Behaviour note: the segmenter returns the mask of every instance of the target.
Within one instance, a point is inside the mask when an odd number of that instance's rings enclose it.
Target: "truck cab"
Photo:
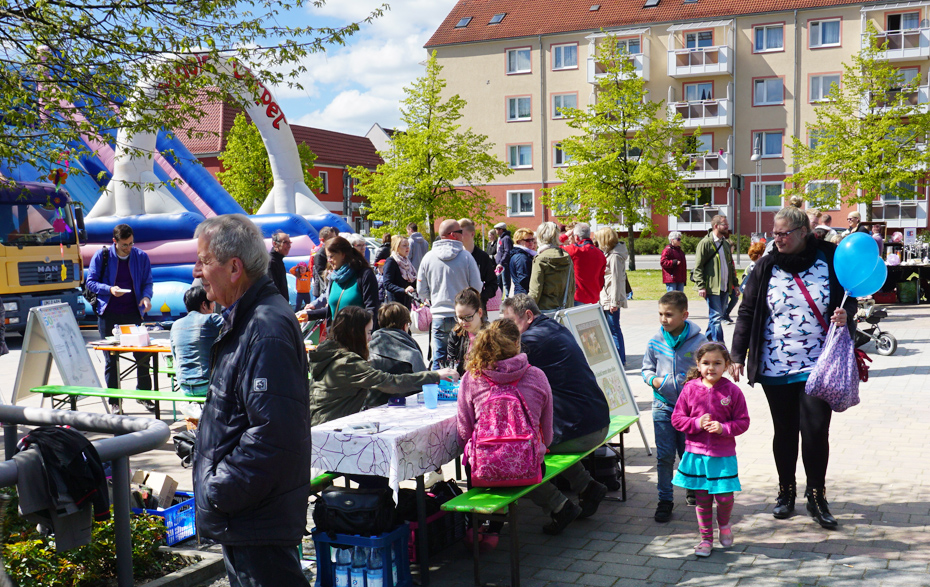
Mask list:
[[[85,317],[85,307],[80,287],[83,273],[78,234],[83,229],[76,220],[73,203],[66,189],[49,183],[15,182],[0,184],[0,292],[5,312],[6,329],[17,331],[24,330],[29,309],[36,306],[58,303],[69,303],[79,321]]]

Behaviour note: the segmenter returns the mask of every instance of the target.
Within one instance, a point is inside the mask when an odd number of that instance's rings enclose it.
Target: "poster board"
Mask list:
[[[12,404],[32,394],[30,389],[48,384],[52,361],[56,364],[64,385],[101,388],[99,379],[71,308],[67,303],[59,303],[31,308],[28,315],[20,359],[12,396]]]
[[[598,383],[605,395],[611,415],[639,416],[640,412],[615,345],[605,316],[599,304],[590,304],[575,307],[558,312],[556,319],[571,332],[585,355]]]
[[[908,245],[912,244],[916,244],[917,240],[917,228],[911,227],[905,227],[903,230],[903,244]]]

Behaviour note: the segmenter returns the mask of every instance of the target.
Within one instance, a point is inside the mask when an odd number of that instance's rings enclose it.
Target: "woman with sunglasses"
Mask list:
[[[510,272],[513,283],[513,294],[529,294],[530,280],[532,272],[533,260],[536,255],[536,239],[535,234],[531,229],[521,228],[514,233],[514,240],[515,244],[511,254],[510,263]]]
[[[447,358],[449,366],[457,370],[460,375],[464,375],[467,355],[477,334],[488,326],[488,319],[481,305],[480,293],[475,288],[467,288],[459,293],[455,299],[455,316],[456,324],[450,334],[448,345]]]
[[[837,522],[830,512],[825,495],[825,480],[829,454],[829,429],[832,413],[828,403],[805,394],[805,384],[823,348],[827,332],[826,320],[849,327],[851,335],[855,333],[856,298],[849,298],[841,307],[844,291],[836,277],[833,261],[836,245],[813,237],[808,216],[799,208],[788,206],[777,213],[774,222],[774,250],[758,259],[745,285],[744,298],[739,310],[731,351],[733,362],[729,371],[736,382],[745,370],[750,384],[761,383],[771,411],[774,428],[773,452],[779,479],[779,489],[773,514],[776,519],[786,519],[794,512],[796,495],[796,471],[799,435],[806,478],[807,511],[823,528],[836,528]]]

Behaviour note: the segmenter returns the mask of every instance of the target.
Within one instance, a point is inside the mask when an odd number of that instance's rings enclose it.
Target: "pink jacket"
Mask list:
[[[477,379],[468,371],[462,379],[458,395],[457,429],[460,446],[464,447],[467,441],[471,439],[477,419],[477,414],[481,414],[483,402],[488,398],[491,385],[484,377],[500,384],[514,384],[521,393],[533,420],[534,428],[538,426],[542,434],[541,453],[545,453],[545,447],[551,444],[553,435],[552,422],[553,418],[552,393],[547,377],[540,369],[529,365],[526,354],[522,353],[498,362],[494,370],[486,371]]]
[[[686,451],[693,453],[716,457],[736,456],[736,444],[735,437],[743,433],[749,428],[750,420],[745,399],[740,389],[731,381],[724,376],[710,390],[697,378],[686,383],[677,401],[671,420],[673,427],[686,434]],[[706,431],[701,427],[699,421],[704,414],[710,414],[711,419],[722,424],[723,430],[722,434],[713,434]]]

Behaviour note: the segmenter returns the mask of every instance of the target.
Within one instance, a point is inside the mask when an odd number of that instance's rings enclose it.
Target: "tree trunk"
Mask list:
[[[632,224],[628,225],[628,244],[629,262],[628,269],[631,271],[635,271],[636,269],[634,244],[635,238],[633,226]]]
[[[426,226],[429,238],[429,246],[431,247],[435,239],[435,229],[433,221],[429,212],[427,212],[425,221],[427,226]]]
[[[872,221],[873,217],[873,202],[874,201],[870,200],[866,203],[866,216],[865,221]]]

